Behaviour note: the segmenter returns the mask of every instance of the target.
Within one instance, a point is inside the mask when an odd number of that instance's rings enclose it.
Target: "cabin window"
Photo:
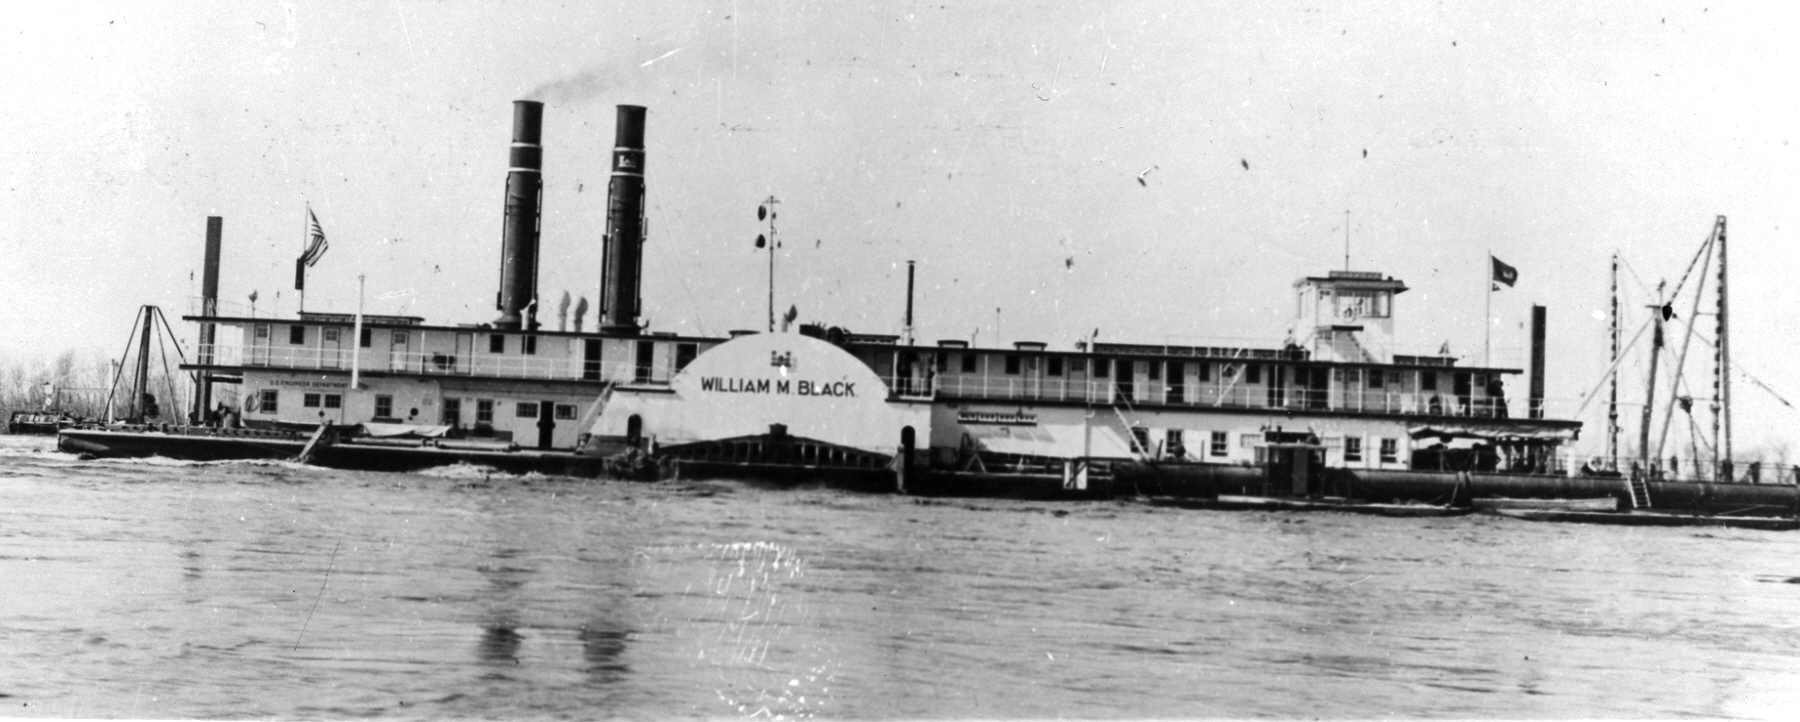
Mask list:
[[[577,418],[577,407],[573,404],[556,404],[554,408],[554,418],[560,420],[572,420]]]
[[[305,393],[303,396],[303,407],[308,408],[319,408],[321,404],[321,395],[317,393]]]
[[[1015,354],[1010,354],[1005,356],[1005,362],[1004,366],[1006,375],[1018,375],[1020,372],[1020,357]]]
[[[977,370],[977,360],[975,354],[971,353],[960,353],[960,370],[964,373],[975,373]]]
[[[1186,453],[1183,442],[1183,433],[1181,429],[1167,429],[1165,433],[1165,445],[1164,450],[1167,456],[1178,458],[1185,457]]]
[[[404,350],[409,344],[409,334],[405,331],[394,331],[392,334],[392,345],[397,348]]]
[[[264,413],[272,414],[278,412],[278,391],[271,389],[260,391],[259,400],[260,410]]]
[[[1347,388],[1353,390],[1360,385],[1362,380],[1360,369],[1348,369],[1343,371],[1343,379]]]
[[[679,343],[676,345],[675,366],[676,371],[682,370],[697,357],[697,343]]]
[[[375,410],[374,415],[378,418],[391,418],[393,415],[393,397],[390,395],[377,395],[375,398]]]
[[[1211,373],[1212,363],[1198,363],[1198,381],[1203,382],[1211,381]]]
[[[1213,431],[1210,433],[1209,450],[1209,455],[1213,457],[1224,457],[1228,455],[1228,436],[1227,432],[1221,431]]]
[[[1261,382],[1261,366],[1258,364],[1247,364],[1245,382],[1253,384]]]
[[[342,396],[338,394],[326,394],[323,398],[323,407],[327,409],[338,409],[342,407]]]
[[[478,399],[476,406],[477,410],[476,415],[476,423],[491,425],[494,420],[494,401],[490,399]]]
[[[522,339],[522,355],[535,355],[537,351],[537,336],[524,336]]]
[[[253,328],[254,337],[259,341],[265,341],[271,337],[271,330],[269,325],[265,324],[256,324]]]
[[[1380,459],[1382,463],[1396,463],[1398,460],[1398,440],[1393,438],[1381,438],[1379,447],[1380,455]]]
[[[524,401],[515,403],[515,416],[518,418],[537,418],[539,405],[535,402]]]
[[[372,329],[368,328],[363,328],[360,333],[359,338],[359,346],[363,348],[369,348],[372,344]]]
[[[949,359],[949,354],[943,353],[938,353],[933,355],[935,356],[935,368],[938,373],[944,373],[948,371]]]
[[[461,399],[455,398],[445,398],[443,404],[440,423],[451,426],[459,426],[461,422]]]
[[[500,354],[505,352],[505,345],[506,337],[502,334],[491,334],[489,338],[489,353]]]
[[[1111,359],[1103,358],[1098,358],[1093,360],[1093,371],[1092,375],[1096,378],[1109,378],[1112,364]]]
[[[1362,438],[1354,436],[1347,436],[1344,441],[1344,458],[1345,462],[1360,462],[1362,459]]]
[[[1161,380],[1164,361],[1152,361],[1148,363],[1148,380]]]
[[[1372,389],[1379,389],[1384,387],[1384,375],[1382,371],[1378,369],[1370,369],[1367,374],[1368,383],[1368,387]]]
[[[1064,375],[1063,360],[1061,357],[1050,357],[1046,363],[1047,365],[1046,372],[1048,376],[1057,376],[1059,377]]]
[[[306,342],[306,327],[298,325],[290,326],[289,341],[290,345],[304,345]]]
[[[322,330],[323,342],[331,344],[336,344],[340,342],[341,338],[341,329],[335,328],[326,328]]]
[[[1149,453],[1151,449],[1149,442],[1148,428],[1143,427],[1132,427],[1131,431],[1137,450],[1141,453]]]
[[[1424,391],[1433,391],[1437,390],[1438,382],[1438,374],[1434,370],[1420,373],[1420,389]]]

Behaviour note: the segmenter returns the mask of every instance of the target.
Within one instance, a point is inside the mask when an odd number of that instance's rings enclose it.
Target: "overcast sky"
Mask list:
[[[184,314],[197,293],[206,215],[224,216],[223,310],[290,316],[298,309],[291,278],[310,202],[332,243],[309,277],[308,310],[354,311],[358,274],[367,274],[369,312],[418,314],[437,324],[492,321],[512,100],[546,100],[542,294],[549,324],[562,291],[596,300],[614,105],[648,106],[649,231],[643,302],[653,329],[708,336],[766,324],[767,257],[753,249],[760,200],[780,198],[777,304],[809,320],[866,332],[899,332],[907,259],[919,261],[918,322],[921,339],[1039,340],[1061,349],[1098,327],[1102,342],[1189,343],[1222,338],[1276,344],[1289,330],[1293,279],[1343,267],[1348,210],[1350,267],[1392,274],[1411,287],[1396,303],[1401,348],[1430,351],[1446,342],[1469,363],[1481,362],[1488,252],[1519,269],[1519,285],[1493,294],[1494,361],[1521,366],[1529,304],[1550,308],[1550,394],[1569,412],[1605,371],[1608,255],[1623,252],[1632,304],[1646,303],[1659,279],[1675,283],[1720,213],[1729,216],[1735,358],[1744,370],[1799,401],[1793,268],[1800,178],[1794,11],[1698,3],[761,2],[721,0],[659,3],[285,2],[80,4],[9,11],[0,20],[0,248],[0,355],[40,359],[66,348],[116,355],[140,303]],[[1740,449],[1774,432],[1800,438],[1800,415],[1738,377]],[[1690,377],[1704,396],[1708,367],[1690,361]],[[1629,397],[1641,397],[1642,370],[1628,367]],[[1590,408],[1585,442],[1604,437]]]

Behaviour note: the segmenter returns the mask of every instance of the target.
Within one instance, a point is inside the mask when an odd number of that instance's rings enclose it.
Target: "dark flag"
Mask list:
[[[1502,283],[1509,287],[1513,287],[1517,281],[1518,273],[1515,268],[1489,255],[1492,266],[1492,281],[1496,283]]]

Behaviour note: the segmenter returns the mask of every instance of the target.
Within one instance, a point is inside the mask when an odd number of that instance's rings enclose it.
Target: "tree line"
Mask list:
[[[0,358],[0,418],[10,418],[15,410],[55,410],[83,419],[104,420],[109,398],[116,418],[132,412],[132,391],[135,386],[135,363],[127,363],[115,371],[115,359],[96,352],[83,354],[66,349],[47,363],[17,358]],[[185,422],[193,391],[192,375],[178,369],[173,359],[165,366],[153,351],[147,376],[147,392],[160,413],[151,422]]]

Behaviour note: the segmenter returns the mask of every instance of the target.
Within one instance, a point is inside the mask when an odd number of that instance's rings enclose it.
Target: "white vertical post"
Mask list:
[[[360,344],[363,322],[365,275],[359,273],[359,292],[357,312],[354,320],[352,344],[353,351],[352,358],[352,375],[350,385],[352,391],[360,388]]]

